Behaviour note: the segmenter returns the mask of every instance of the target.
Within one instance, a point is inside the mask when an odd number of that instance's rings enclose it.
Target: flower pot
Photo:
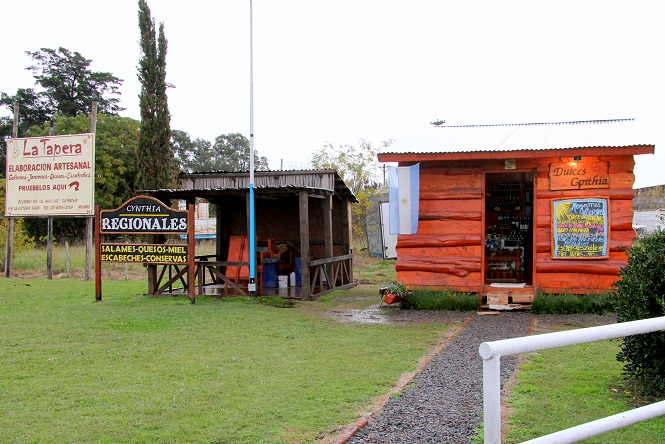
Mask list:
[[[402,298],[403,297],[392,293],[385,293],[383,297],[383,302],[389,305],[399,302]]]

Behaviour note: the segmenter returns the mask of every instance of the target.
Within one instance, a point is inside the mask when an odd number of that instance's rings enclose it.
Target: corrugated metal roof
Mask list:
[[[352,201],[356,202],[356,197],[339,175],[336,170],[290,170],[288,171],[257,171],[254,175],[254,187],[257,193],[267,193],[278,194],[286,192],[297,194],[298,190],[308,190],[315,193],[330,194],[337,193],[345,197],[350,197]],[[196,196],[203,197],[208,194],[218,194],[225,191],[230,192],[240,191],[245,193],[249,186],[249,172],[224,172],[216,171],[214,172],[180,173],[179,177],[182,184],[180,189],[141,190],[148,194],[162,194],[179,195],[200,193]]]
[[[540,123],[476,125],[464,125],[460,126],[446,125],[439,126],[442,139],[436,147],[415,150],[411,148],[392,150],[388,153],[402,154],[407,153],[431,153],[535,150],[601,147],[627,147],[653,144],[642,135],[635,119],[618,119],[616,120],[604,120]]]

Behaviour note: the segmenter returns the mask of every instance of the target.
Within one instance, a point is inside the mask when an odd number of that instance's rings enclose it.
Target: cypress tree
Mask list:
[[[166,63],[167,41],[164,34],[164,24],[160,23],[158,37],[155,28],[155,23],[145,0],[139,0],[139,13],[140,45],[141,53],[138,69],[138,77],[142,86],[139,98],[141,117],[139,148],[137,154],[137,189],[156,189],[173,187],[175,183],[174,157],[170,145],[171,132],[170,127],[170,114],[168,108],[166,89]]]

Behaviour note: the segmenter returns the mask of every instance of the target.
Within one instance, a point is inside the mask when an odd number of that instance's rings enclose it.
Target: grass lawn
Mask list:
[[[507,404],[510,417],[508,424],[504,426],[504,438],[508,444],[521,442],[635,408],[635,400],[621,376],[622,363],[617,362],[615,357],[619,350],[619,341],[602,341],[542,351],[525,355],[525,360],[517,377],[517,382],[513,387]],[[583,442],[608,444],[641,443],[647,444],[661,442],[665,439],[665,417],[657,418],[589,439]]]
[[[333,308],[363,308],[378,301],[378,286],[357,287],[348,292],[337,292],[318,301],[298,303],[294,308],[280,308],[247,299],[198,297],[194,306],[184,297],[146,297],[147,282],[139,280],[104,281],[104,303],[94,303],[94,281],[2,278],[0,282],[0,428],[3,442],[30,443],[94,442],[105,443],[268,443],[321,442],[320,437],[331,439],[331,432],[357,419],[374,398],[387,392],[402,373],[414,370],[423,356],[439,341],[448,337],[457,326],[438,324],[388,325],[338,323],[326,314]]]

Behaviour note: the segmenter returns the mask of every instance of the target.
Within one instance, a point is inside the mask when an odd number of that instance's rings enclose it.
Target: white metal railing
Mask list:
[[[501,444],[500,366],[500,357],[547,349],[653,332],[665,329],[665,317],[648,319],[531,336],[482,343],[479,348],[480,355],[483,359],[484,430],[484,444]],[[652,404],[571,428],[528,441],[528,443],[572,443],[618,429],[634,423],[665,415],[665,400]]]

